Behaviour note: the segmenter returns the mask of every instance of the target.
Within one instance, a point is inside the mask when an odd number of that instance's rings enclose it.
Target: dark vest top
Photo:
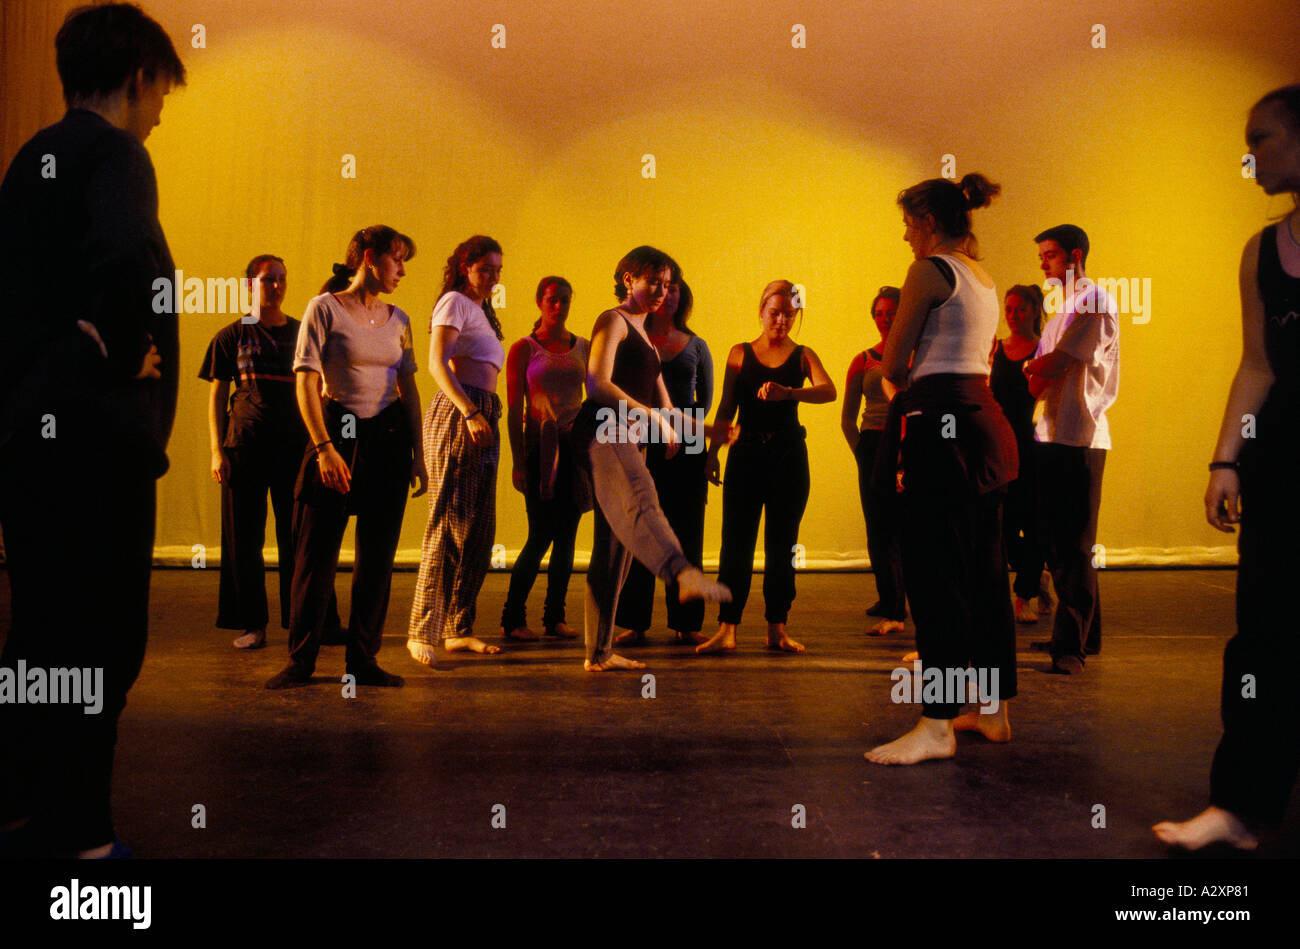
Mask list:
[[[1024,446],[1034,442],[1032,417],[1036,400],[1029,392],[1028,381],[1023,372],[1023,365],[1033,357],[1033,352],[1021,360],[1013,360],[1007,357],[1000,340],[995,348],[989,384],[994,397],[1001,407],[1019,442]]]
[[[1255,436],[1246,439],[1238,460],[1242,468],[1243,492],[1247,490],[1248,478],[1258,485],[1261,481],[1276,482],[1276,490],[1295,492],[1295,480],[1300,474],[1300,279],[1283,271],[1278,252],[1278,225],[1273,225],[1262,231],[1257,272],[1257,281],[1264,308],[1266,355],[1275,380],[1258,415]]]
[[[657,382],[661,369],[660,359],[657,350],[645,340],[628,318],[620,312],[627,324],[627,335],[616,350],[611,381],[631,398],[648,406],[658,405]]]
[[[769,368],[760,362],[750,343],[744,343],[742,363],[737,381],[737,396],[742,440],[779,433],[791,434],[799,429],[798,401],[764,401],[757,398],[757,391],[766,382],[773,381],[791,388],[799,388],[805,380],[802,365],[803,346],[797,346],[783,364],[775,368]]]

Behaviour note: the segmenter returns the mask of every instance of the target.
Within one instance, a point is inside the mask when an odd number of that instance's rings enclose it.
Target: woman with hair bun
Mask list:
[[[340,548],[349,516],[356,515],[356,545],[345,664],[358,685],[401,686],[402,678],[382,670],[376,661],[388,606],[392,572],[409,486],[418,486],[413,496],[424,494],[428,480],[420,448],[420,408],[409,318],[400,308],[380,302],[379,295],[393,293],[416,249],[413,240],[388,226],[373,226],[357,232],[326,290],[309,302],[299,331],[294,362],[297,400],[310,440],[295,489],[294,528],[295,555],[289,640],[291,663],[265,685],[273,690],[307,683],[313,673],[332,596]]]
[[[571,283],[561,276],[546,276],[539,282],[535,298],[541,313],[530,335],[513,344],[507,358],[507,425],[513,456],[512,483],[524,495],[528,527],[527,539],[514,564],[501,622],[503,638],[527,641],[537,640],[537,634],[526,625],[525,603],[535,581],[543,555],[551,548],[543,621],[545,635],[560,638],[576,638],[577,634],[566,623],[565,600],[573,563],[576,533],[583,511],[590,509],[589,485],[576,472],[571,430],[583,400],[589,342],[565,328],[573,294]]]
[[[1034,358],[1042,329],[1044,298],[1041,288],[1033,285],[1015,285],[1008,290],[1004,299],[1004,312],[1010,335],[995,342],[989,385],[1016,437],[1020,464],[1018,476],[1008,487],[1003,516],[1003,536],[1010,568],[1014,571],[1014,611],[1017,622],[1036,623],[1041,612],[1050,610],[1044,571],[1044,554],[1039,544],[1037,526],[1037,471],[1033,417],[1036,400],[1030,391],[1023,367]]]
[[[408,649],[415,660],[431,667],[436,662],[434,648],[440,639],[447,651],[466,650],[492,655],[501,650],[473,636],[477,597],[490,565],[495,529],[495,495],[500,452],[498,428],[502,405],[495,389],[505,360],[504,333],[492,306],[491,295],[502,269],[502,247],[494,239],[477,234],[458,245],[445,264],[443,290],[434,308],[430,326],[430,370],[439,389],[430,402],[424,422],[424,450],[434,489],[429,495],[429,515],[421,547],[421,558],[408,630]]]
[[[903,492],[902,559],[924,680],[965,683],[972,672],[981,686],[981,708],[958,718],[966,699],[966,688],[924,700],[921,721],[901,738],[868,751],[865,758],[878,764],[910,764],[956,754],[956,729],[976,729],[994,742],[1011,739],[1006,702],[1016,694],[1015,635],[1000,526],[1005,489],[1017,473],[1016,438],[988,387],[989,356],[999,321],[999,302],[993,281],[978,263],[977,243],[971,229],[970,210],[986,206],[1001,189],[980,174],[969,174],[958,184],[946,179],[929,179],[903,191],[897,201],[904,215],[905,237],[915,256],[902,288],[899,310],[883,355],[887,393],[895,391],[876,467],[877,485],[893,484],[901,459]]]
[[[740,623],[752,579],[760,518],[765,516],[765,565],[763,585],[768,648],[802,654],[804,646],[788,637],[785,626],[795,594],[794,556],[800,522],[809,496],[810,480],[805,430],[798,422],[798,403],[831,403],[836,397],[835,387],[812,348],[796,344],[790,336],[796,316],[803,310],[794,285],[785,279],[769,283],[760,296],[759,316],[763,332],[754,342],[737,344],[729,352],[716,424],[729,423],[739,409],[740,436],[729,450],[725,481],[719,481],[718,440],[712,443],[706,465],[710,482],[723,485],[723,519],[718,581],[731,588],[733,598],[719,609],[719,632],[695,649],[700,655],[736,649],[736,628]]]

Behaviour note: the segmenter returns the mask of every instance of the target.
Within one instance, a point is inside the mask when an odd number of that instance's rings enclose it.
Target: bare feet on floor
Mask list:
[[[471,651],[481,654],[493,655],[501,652],[500,647],[487,644],[473,636],[447,638],[443,641],[444,647],[448,652],[459,651]]]
[[[265,630],[250,630],[233,641],[234,648],[243,650],[258,649],[265,646],[266,640]]]
[[[708,637],[697,631],[686,632],[684,631],[676,631],[675,640],[678,645],[697,645],[706,642]]]
[[[900,632],[904,630],[904,623],[900,621],[885,619],[877,623],[867,631],[867,635],[872,636],[884,636],[896,632]]]
[[[977,731],[990,741],[1000,743],[1010,742],[1011,736],[1008,711],[1008,703],[1004,701],[1000,703],[996,711],[989,715],[978,709],[964,713],[953,720],[954,731]]]
[[[501,629],[501,634],[503,638],[512,640],[523,641],[536,641],[540,638],[537,633],[525,625],[509,630]]]
[[[645,644],[645,631],[628,629],[617,635],[614,640],[615,644],[625,646],[629,645],[638,646]]]
[[[771,649],[795,653],[802,653],[806,650],[803,645],[791,639],[787,636],[784,623],[768,623],[767,647]]]
[[[711,580],[698,568],[689,567],[677,575],[676,579],[679,601],[701,599],[707,602],[730,602],[732,597],[729,588],[722,584]]]
[[[1243,821],[1230,811],[1212,806],[1186,822],[1162,822],[1153,826],[1154,833],[1163,843],[1191,850],[1197,850],[1214,843],[1223,843],[1240,850],[1255,850],[1258,846],[1258,840]]]
[[[545,628],[545,636],[566,639],[575,639],[580,635],[563,621]]]
[[[608,659],[601,662],[594,662],[590,660],[584,660],[584,669],[591,672],[622,670],[633,670],[645,668],[645,664],[641,662],[627,659],[616,654],[611,654]]]
[[[436,664],[435,646],[414,640],[408,638],[407,648],[412,658],[423,665],[433,668]]]
[[[873,763],[889,765],[909,765],[932,759],[953,757],[957,747],[951,721],[922,717],[916,726],[909,732],[892,742],[878,746],[865,753],[864,757]]]
[[[696,647],[697,654],[709,654],[730,651],[734,651],[736,647],[736,624],[721,623],[716,634]]]

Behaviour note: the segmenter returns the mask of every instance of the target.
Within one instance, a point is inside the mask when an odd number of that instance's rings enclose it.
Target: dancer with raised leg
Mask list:
[[[633,556],[667,583],[676,582],[680,600],[727,601],[731,593],[689,562],[658,504],[656,488],[645,464],[642,442],[654,437],[665,442],[669,459],[680,449],[684,426],[696,424],[694,419],[670,412],[672,404],[660,372],[660,357],[645,331],[646,315],[660,307],[672,278],[670,257],[653,247],[641,246],[629,252],[615,268],[615,294],[621,305],[601,314],[593,327],[587,384],[589,397],[578,417],[577,443],[589,447],[586,459],[596,500],[593,548],[587,579],[585,622],[587,655],[583,666],[589,671],[641,669],[645,666],[613,652],[613,632],[619,594]]]

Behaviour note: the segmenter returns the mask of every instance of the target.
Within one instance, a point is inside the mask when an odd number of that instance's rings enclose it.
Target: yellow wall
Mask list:
[[[612,304],[612,265],[636,243],[657,244],[681,261],[697,297],[693,326],[710,344],[719,374],[730,344],[756,336],[758,291],[779,276],[806,285],[808,306],[798,339],[816,349],[839,388],[852,355],[876,340],[866,309],[878,285],[900,282],[910,261],[894,196],[954,155],[957,175],[980,170],[1003,185],[1003,196],[975,218],[986,266],[1001,286],[1038,280],[1033,234],[1066,220],[1086,227],[1093,241],[1090,275],[1150,278],[1153,302],[1149,323],[1122,322],[1120,395],[1111,417],[1115,448],[1108,461],[1100,533],[1111,560],[1216,559],[1228,553],[1200,513],[1205,470],[1241,342],[1234,273],[1244,240],[1290,204],[1268,199],[1239,172],[1246,110],[1261,93],[1289,81],[1299,34],[1290,0],[1253,4],[1248,18],[1234,5],[1102,2],[1081,14],[1060,3],[910,4],[776,3],[756,13],[749,3],[542,3],[527,11],[503,4],[173,1],[145,6],[169,29],[191,74],[189,85],[171,96],[149,144],[159,176],[163,223],[178,265],[190,276],[234,276],[256,252],[281,254],[290,272],[286,310],[298,316],[358,227],[386,222],[414,236],[419,249],[394,300],[412,316],[424,400],[434,389],[427,371],[427,323],[447,253],[470,233],[490,233],[504,244],[507,338],[527,333],[535,316],[531,290],[543,273],[564,273],[576,287],[571,326],[585,336],[597,312]],[[182,317],[182,387],[170,472],[160,485],[158,546],[172,551],[219,544],[219,493],[207,474],[205,385],[195,377],[207,341],[231,316]],[[801,535],[811,563],[865,556],[854,464],[838,428],[838,405],[800,407],[810,440],[813,493]],[[523,505],[506,476],[498,484],[498,541],[513,552],[524,542]],[[421,498],[409,506],[400,547],[416,557],[427,507]],[[705,557],[716,558],[721,496],[710,501]],[[68,4],[4,4],[7,47],[21,11]],[[5,67],[5,108],[33,80]],[[5,120],[4,157],[42,122],[17,131]],[[795,23],[807,27],[807,49],[790,45]],[[341,177],[343,154],[356,156],[357,178]],[[506,48],[491,48],[492,26],[506,26]],[[194,23],[206,29],[206,49],[191,48]],[[641,176],[645,154],[655,155],[656,178]],[[1094,48],[1095,23],[1105,27],[1106,48]],[[590,545],[589,518],[578,545]]]

